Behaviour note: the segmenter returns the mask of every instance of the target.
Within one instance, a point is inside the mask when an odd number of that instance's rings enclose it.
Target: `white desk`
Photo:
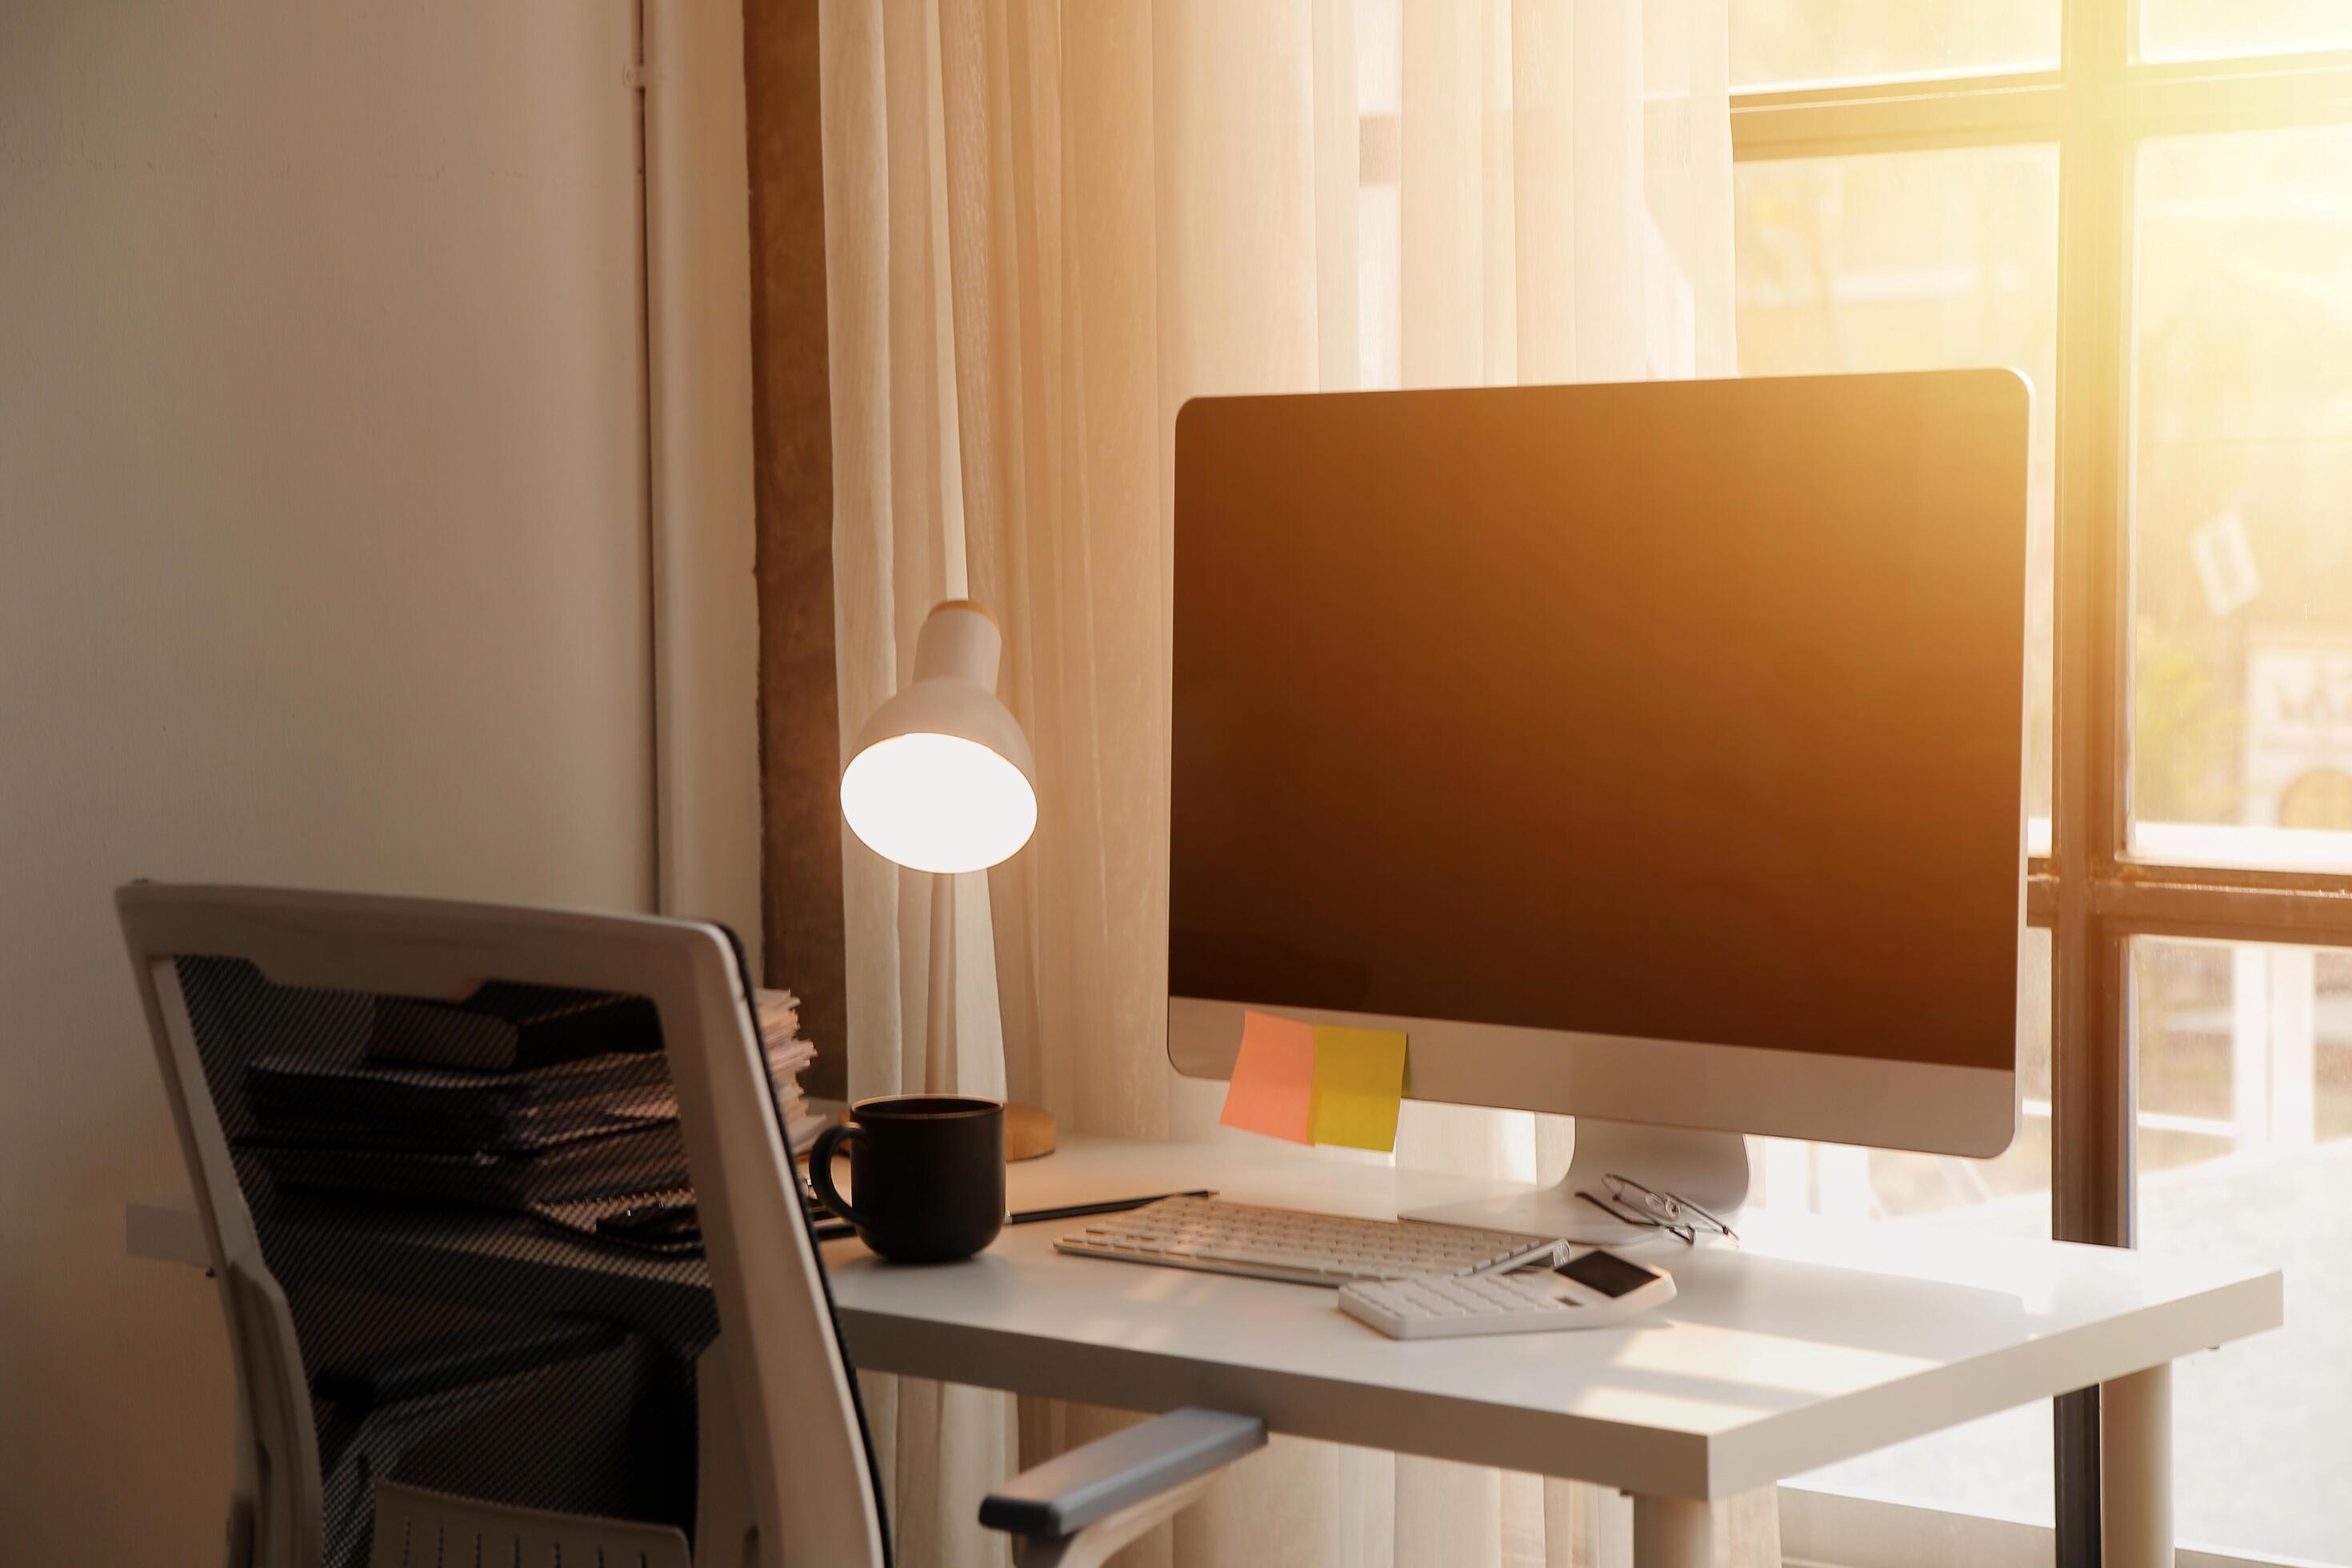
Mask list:
[[[981,1258],[922,1269],[883,1265],[853,1241],[827,1244],[825,1257],[852,1356],[864,1367],[1139,1410],[1198,1404],[1260,1415],[1279,1432],[1599,1482],[1635,1495],[1638,1561],[1646,1568],[1706,1563],[1709,1502],[1823,1465],[2092,1383],[2107,1385],[2103,1404],[2106,1563],[2135,1568],[2170,1561],[2169,1362],[2282,1323],[2282,1277],[2146,1254],[2000,1238],[1924,1226],[1756,1221],[1738,1250],[1654,1247],[1641,1256],[1675,1272],[1680,1294],[1654,1324],[1607,1331],[1407,1343],[1388,1341],[1340,1314],[1325,1290],[1055,1255],[1056,1224],[1013,1227]],[[1280,1148],[1166,1145],[1069,1136],[1054,1156],[1010,1168],[1014,1209],[1207,1185],[1236,1199],[1377,1215],[1493,1190],[1498,1184],[1324,1161]],[[203,1255],[194,1213],[184,1205],[133,1205],[133,1250],[184,1261]]]

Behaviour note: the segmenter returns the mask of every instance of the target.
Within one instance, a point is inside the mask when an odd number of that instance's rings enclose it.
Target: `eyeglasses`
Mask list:
[[[1724,1222],[1696,1204],[1672,1194],[1657,1191],[1622,1175],[1605,1172],[1601,1180],[1608,1194],[1605,1198],[1585,1190],[1576,1195],[1622,1223],[1675,1236],[1685,1244],[1695,1246],[1700,1232],[1719,1235],[1738,1246],[1738,1236]]]

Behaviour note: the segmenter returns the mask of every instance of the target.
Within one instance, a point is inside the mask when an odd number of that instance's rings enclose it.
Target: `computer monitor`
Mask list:
[[[1989,1157],[2008,1146],[2017,1126],[2016,1001],[2022,937],[2028,385],[2011,371],[1193,399],[1180,412],[1176,440],[1168,1052],[1185,1075],[1228,1076],[1247,1010],[1405,1031],[1411,1098],[1578,1115],[1576,1163],[1561,1189],[1450,1215],[1570,1234],[1574,1191],[1611,1169],[1724,1208],[1746,1195],[1745,1132]]]

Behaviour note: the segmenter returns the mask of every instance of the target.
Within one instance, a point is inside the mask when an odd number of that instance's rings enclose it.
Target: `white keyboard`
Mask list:
[[[1560,1244],[1550,1238],[1427,1222],[1372,1220],[1252,1205],[1210,1198],[1170,1197],[1129,1212],[1109,1215],[1055,1241],[1056,1248],[1065,1253],[1300,1283],[1338,1286],[1356,1281],[1404,1279],[1423,1276],[1468,1276],[1555,1254]]]
[[[1339,1291],[1340,1310],[1394,1339],[1420,1339],[1599,1328],[1617,1324],[1673,1300],[1676,1289],[1672,1276],[1594,1249],[1559,1268],[1469,1278],[1432,1278],[1353,1283]]]

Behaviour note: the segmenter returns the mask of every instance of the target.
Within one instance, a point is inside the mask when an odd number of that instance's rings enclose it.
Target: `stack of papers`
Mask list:
[[[798,1001],[790,991],[763,989],[754,991],[753,1008],[767,1058],[778,1109],[791,1152],[795,1156],[805,1154],[825,1124],[825,1119],[809,1108],[798,1077],[815,1058],[814,1047],[798,1036]]]
[[[380,1007],[368,1042],[289,1052],[248,1061],[243,1075],[247,1114],[235,1144],[258,1160],[279,1186],[477,1205],[510,1210],[686,1187],[688,1181],[677,1106],[655,1009],[641,998],[485,986],[484,1005],[404,1003]],[[798,1034],[798,1001],[787,991],[760,991],[753,1003],[780,1115],[793,1153],[804,1152],[825,1123],[806,1103],[799,1080],[815,1052]]]
[[[287,1140],[334,1146],[385,1147],[448,1152],[529,1153],[560,1142],[676,1120],[677,1109],[663,1056],[656,1052],[610,1053],[548,1067],[501,1071],[386,1065],[372,1059],[319,1061],[298,1053],[257,1058],[247,1065],[245,1077],[247,1102],[262,1128]]]
[[[392,995],[376,997],[368,1056],[373,1061],[502,1072],[544,1067],[609,1053],[658,1051],[661,1041],[654,1005],[644,997],[492,981],[482,985],[461,1004]]]

